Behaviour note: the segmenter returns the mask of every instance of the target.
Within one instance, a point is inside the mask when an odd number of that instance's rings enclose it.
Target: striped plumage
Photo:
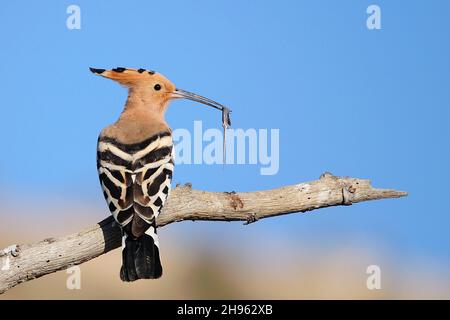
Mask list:
[[[207,98],[176,88],[170,81],[160,74],[150,70],[119,67],[111,70],[89,68],[93,73],[114,80],[127,87],[129,92],[124,110],[115,123],[103,129],[98,139],[97,152],[97,167],[103,193],[111,213],[122,229],[122,265],[120,276],[123,281],[132,281],[144,278],[158,278],[163,274],[159,254],[159,243],[156,232],[156,218],[160,213],[169,195],[174,165],[172,155],[173,145],[171,131],[165,120],[164,115],[170,101],[174,99],[185,98],[196,101],[226,112],[229,111],[225,107]]]
[[[173,169],[172,150],[173,146],[172,137],[168,130],[154,135],[138,143],[130,144],[122,143],[113,138],[101,135],[98,140],[97,157],[97,165],[102,189],[110,210],[116,221],[121,225],[123,232],[123,242],[129,241],[148,235],[155,246],[152,256],[156,260],[153,270],[134,275],[132,270],[126,270],[126,265],[122,266],[121,277],[123,281],[132,281],[138,278],[145,278],[149,272],[152,278],[161,277],[162,270],[159,257],[159,242],[157,237],[155,220],[164,205],[170,191]]]
[[[147,222],[151,222],[159,213],[169,193],[173,169],[172,150],[173,144],[170,132],[161,132],[137,144],[123,144],[112,138],[105,136],[99,136],[97,166],[104,194],[114,218],[124,227],[139,217]],[[136,237],[140,236],[144,231],[137,229],[134,222],[132,231]]]

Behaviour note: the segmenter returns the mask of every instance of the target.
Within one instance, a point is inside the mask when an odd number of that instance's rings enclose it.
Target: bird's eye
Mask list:
[[[154,90],[159,91],[161,89],[161,85],[159,84],[155,84],[154,89]]]

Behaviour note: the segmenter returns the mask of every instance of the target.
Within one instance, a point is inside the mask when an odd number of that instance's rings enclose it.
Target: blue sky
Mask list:
[[[96,139],[101,128],[113,122],[120,112],[126,97],[126,91],[113,82],[93,76],[87,67],[111,68],[119,66],[154,69],[164,74],[178,86],[224,103],[233,109],[233,126],[237,128],[280,128],[280,170],[276,176],[260,176],[258,166],[242,165],[221,166],[183,165],[176,168],[174,182],[190,182],[199,189],[246,191],[276,187],[316,179],[323,172],[372,179],[374,186],[408,191],[410,195],[403,199],[365,203],[350,207],[330,208],[316,214],[270,219],[261,223],[261,230],[277,230],[314,243],[348,241],[349,235],[362,234],[372,242],[390,248],[395,255],[424,256],[450,262],[450,200],[448,188],[450,97],[449,83],[450,65],[449,21],[450,3],[445,1],[309,1],[169,1],[104,1],[8,2],[3,4],[0,14],[0,66],[2,155],[0,159],[0,191],[19,199],[24,191],[38,198],[56,198],[103,202],[95,167]],[[202,120],[204,127],[220,128],[220,114],[186,101],[177,101],[171,105],[167,118],[172,128],[193,128],[193,120]],[[366,29],[366,7],[372,3],[379,4],[382,14],[382,31]],[[72,3],[81,7],[81,30],[68,30],[66,9]]]

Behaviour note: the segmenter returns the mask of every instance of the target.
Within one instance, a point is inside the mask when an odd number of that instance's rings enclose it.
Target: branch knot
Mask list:
[[[225,194],[229,196],[230,200],[230,205],[235,211],[238,209],[243,209],[244,205],[243,201],[241,199],[238,194],[234,191],[230,191],[232,192],[225,192]]]
[[[20,247],[17,245],[12,245],[2,250],[0,250],[0,257],[2,256],[6,256],[9,254],[11,254],[11,256],[15,257],[19,256],[20,252]]]
[[[355,191],[356,191],[356,188],[351,185],[352,184],[343,183],[342,188],[342,198],[343,196],[342,204],[345,205],[352,205]]]

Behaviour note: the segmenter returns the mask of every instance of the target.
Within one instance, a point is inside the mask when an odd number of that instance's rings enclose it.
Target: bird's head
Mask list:
[[[215,108],[223,111],[228,109],[217,102],[199,95],[183,90],[179,89],[169,80],[161,74],[150,70],[140,69],[132,69],[119,67],[111,70],[89,68],[93,73],[116,81],[121,84],[129,88],[129,100],[126,104],[139,104],[159,111],[164,112],[171,100],[178,99],[189,99]]]

